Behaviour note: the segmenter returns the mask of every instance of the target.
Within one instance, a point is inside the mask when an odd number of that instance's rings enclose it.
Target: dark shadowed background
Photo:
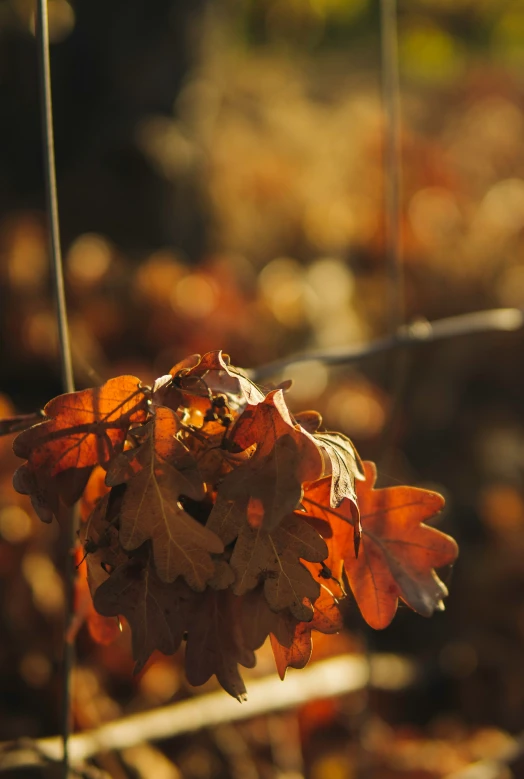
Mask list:
[[[380,86],[380,4],[363,0],[49,0],[59,205],[76,382],[81,389],[126,372],[151,381],[187,354],[222,348],[237,366],[252,367],[297,351],[365,342],[388,332],[392,294],[385,258],[383,141],[384,123]],[[316,656],[368,650],[410,655],[420,668],[416,683],[400,693],[364,691],[281,714],[165,742],[139,755],[110,754],[98,762],[113,777],[181,776],[196,779],[234,776],[388,779],[436,779],[500,751],[524,729],[524,381],[522,332],[466,336],[412,350],[399,391],[395,355],[377,356],[331,371],[318,362],[293,367],[290,406],[320,410],[327,427],[350,435],[362,456],[379,462],[381,486],[402,482],[440,490],[449,506],[437,525],[460,541],[461,555],[454,570],[441,573],[451,590],[446,612],[426,620],[402,608],[391,627],[379,634],[366,627],[354,603],[346,605],[348,635],[318,637]],[[517,0],[399,0],[399,32],[402,114],[402,230],[407,322],[524,303],[524,4]],[[33,1],[0,0],[0,416],[33,410],[61,391],[46,231]],[[9,438],[0,443],[0,739],[58,733],[63,588],[56,528],[41,525],[10,483],[16,463]],[[77,729],[194,694],[183,678],[179,660],[160,656],[133,678],[127,630],[114,646],[95,645],[84,627],[80,634],[74,710]],[[518,761],[489,775],[490,779],[524,776]],[[270,669],[263,649],[260,665],[246,679]]]

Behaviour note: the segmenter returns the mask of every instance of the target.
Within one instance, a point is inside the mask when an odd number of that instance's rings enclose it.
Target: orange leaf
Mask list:
[[[332,477],[328,476],[308,486],[305,489],[302,503],[307,513],[304,518],[308,522],[321,522],[329,525],[332,535],[321,534],[326,540],[329,553],[324,562],[331,572],[333,581],[341,583],[343,574],[343,554],[346,549],[341,550],[341,538],[347,544],[346,532],[354,534],[354,524],[359,518],[359,511],[356,503],[348,499],[336,510],[332,509],[330,504],[331,494],[331,485]],[[345,521],[349,524],[343,529],[333,520]],[[338,597],[344,594],[343,590],[340,585],[336,593]],[[338,538],[332,538],[336,530]]]
[[[290,644],[288,637],[284,640],[276,633],[271,635],[271,642],[277,668],[279,675],[283,680],[288,667],[299,669],[305,667],[311,656],[313,645],[312,630],[327,634],[338,633],[343,627],[343,620],[336,600],[326,587],[321,586],[320,594],[314,604],[314,611],[313,618],[310,623],[301,622],[295,624],[292,634],[292,640]]]
[[[100,466],[96,466],[91,473],[82,497],[80,505],[80,512],[82,521],[86,521],[94,509],[99,500],[107,494],[109,488],[105,483],[106,471]]]
[[[105,465],[121,449],[130,425],[143,422],[147,413],[146,393],[140,387],[139,379],[132,376],[122,376],[109,381],[101,387],[62,395],[51,400],[44,409],[45,420],[19,434],[12,445],[16,455],[29,460],[15,474],[13,482],[16,490],[31,497],[35,509],[43,521],[49,521],[58,514],[59,496],[70,506],[79,498],[84,489],[92,467],[97,464]]]
[[[299,622],[294,625],[291,621],[289,626],[290,634],[290,641],[288,646],[279,642],[275,635],[271,632],[270,639],[278,674],[283,681],[288,667],[300,669],[305,667],[309,661],[312,651],[312,644],[311,629],[308,629],[307,623]]]
[[[279,675],[283,680],[287,667],[303,668],[309,660],[312,652],[312,630],[332,634],[340,631],[343,627],[343,620],[336,600],[328,590],[322,586],[319,595],[313,606],[313,619],[309,622],[298,621],[287,609],[276,613],[270,609],[260,589],[251,591],[243,597],[243,625],[248,645],[255,649],[260,647],[269,634]],[[310,571],[315,566],[308,565]]]
[[[318,445],[313,437],[297,424],[293,420],[287,407],[282,390],[274,390],[267,395],[264,400],[256,405],[248,405],[239,418],[235,425],[230,439],[242,449],[246,449],[256,443],[256,456],[261,457],[269,455],[274,448],[277,440],[283,436],[290,436],[296,444],[297,456],[297,472],[300,482],[307,482],[314,481],[321,476],[323,465],[322,456]]]
[[[344,519],[352,522],[351,503],[345,500],[335,513],[331,513],[331,523],[334,535],[328,542],[330,550],[327,566],[333,560],[342,559],[352,591],[365,620],[376,629],[385,628],[394,617],[399,597],[414,610],[424,616],[430,616],[434,611],[443,609],[442,598],[447,595],[447,589],[433,569],[452,563],[458,555],[457,545],[453,539],[432,527],[420,524],[442,510],[445,500],[437,493],[412,487],[400,486],[375,490],[376,470],[373,463],[364,462],[366,481],[356,484],[362,524],[362,537],[359,557],[355,557],[353,546],[353,530]]]

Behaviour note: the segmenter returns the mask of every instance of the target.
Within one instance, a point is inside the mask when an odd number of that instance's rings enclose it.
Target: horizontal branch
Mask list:
[[[499,331],[516,331],[524,326],[524,312],[516,308],[500,308],[454,316],[430,322],[423,319],[399,328],[394,336],[387,336],[365,344],[321,350],[314,350],[275,361],[247,371],[250,379],[259,382],[279,374],[294,364],[317,361],[330,366],[338,366],[351,363],[366,357],[378,354],[402,347],[409,347],[425,343],[430,343],[444,339],[484,332]]]
[[[225,723],[243,720],[281,710],[289,709],[313,700],[338,696],[363,689],[367,686],[388,690],[403,689],[415,680],[415,665],[410,661],[397,655],[375,654],[369,657],[345,655],[313,663],[302,671],[289,673],[283,683],[276,674],[264,678],[249,680],[249,700],[241,704],[221,691],[199,696],[150,711],[131,715],[103,725],[95,729],[69,736],[68,750],[71,763],[77,763],[102,752],[127,748],[144,742],[161,740]],[[35,753],[52,761],[60,761],[63,757],[63,742],[60,736],[32,741]],[[28,740],[24,739],[23,743],[0,743],[0,771],[8,770],[15,764],[20,767],[17,757],[20,748],[27,752]]]

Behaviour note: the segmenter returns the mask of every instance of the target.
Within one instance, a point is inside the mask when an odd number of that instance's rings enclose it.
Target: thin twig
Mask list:
[[[394,335],[381,338],[366,344],[359,344],[347,347],[319,350],[313,350],[278,360],[247,371],[249,378],[256,382],[260,382],[280,374],[294,364],[308,362],[319,362],[329,366],[339,366],[349,364],[370,356],[379,354],[403,347],[409,347],[455,337],[494,331],[516,331],[524,326],[524,312],[515,308],[500,308],[454,316],[430,322],[424,320],[400,327]]]
[[[65,392],[75,392],[74,379],[67,317],[61,248],[56,176],[49,43],[47,0],[38,0],[36,11],[36,32],[39,58],[40,90],[45,178],[45,184],[49,230],[50,252],[55,294],[63,387]],[[74,662],[74,645],[65,639],[63,653],[63,723],[62,721],[64,777],[68,777],[68,740],[71,724],[70,686],[72,669]],[[78,512],[71,510],[70,525],[65,570],[66,596],[65,631],[67,635],[74,613],[74,591],[75,573],[73,552],[77,536]]]
[[[199,696],[150,711],[131,715],[103,725],[95,729],[72,735],[69,742],[70,759],[76,763],[102,752],[122,749],[149,741],[156,741],[218,725],[247,719],[276,711],[285,710],[313,700],[343,695],[363,689],[369,682],[372,687],[392,691],[402,689],[413,683],[416,677],[416,667],[412,662],[398,655],[377,654],[371,656],[371,662],[360,656],[344,655],[317,662],[299,672],[290,672],[283,684],[276,673],[264,678],[250,680],[248,701],[241,704],[221,691]],[[35,740],[37,750],[51,760],[60,761],[63,756],[63,742],[60,736]],[[14,747],[12,744],[0,744],[0,754]]]

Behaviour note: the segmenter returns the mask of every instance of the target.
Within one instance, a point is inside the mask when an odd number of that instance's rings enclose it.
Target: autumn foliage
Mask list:
[[[256,651],[269,636],[281,678],[288,667],[304,668],[311,654],[312,630],[335,634],[343,625],[340,602],[350,590],[365,620],[374,628],[385,628],[394,616],[399,598],[417,612],[429,617],[448,593],[433,569],[452,563],[458,554],[454,540],[423,523],[442,509],[444,501],[438,493],[402,486],[375,490],[376,471],[373,463],[362,463],[350,441],[342,434],[322,431],[320,416],[313,411],[291,416],[282,387],[263,392],[219,352],[190,356],[149,387],[133,376],[120,376],[97,388],[59,396],[45,406],[43,421],[21,432],[14,441],[15,454],[27,461],[14,474],[15,489],[29,496],[42,521],[70,522],[66,508],[82,498],[81,543],[94,610],[90,618],[91,633],[100,641],[110,640],[116,630],[116,616],[123,616],[130,625],[136,670],[140,670],[155,649],[171,655],[186,641],[185,664],[188,682],[199,686],[214,674],[226,691],[242,700],[246,691],[238,666],[254,667]]]

